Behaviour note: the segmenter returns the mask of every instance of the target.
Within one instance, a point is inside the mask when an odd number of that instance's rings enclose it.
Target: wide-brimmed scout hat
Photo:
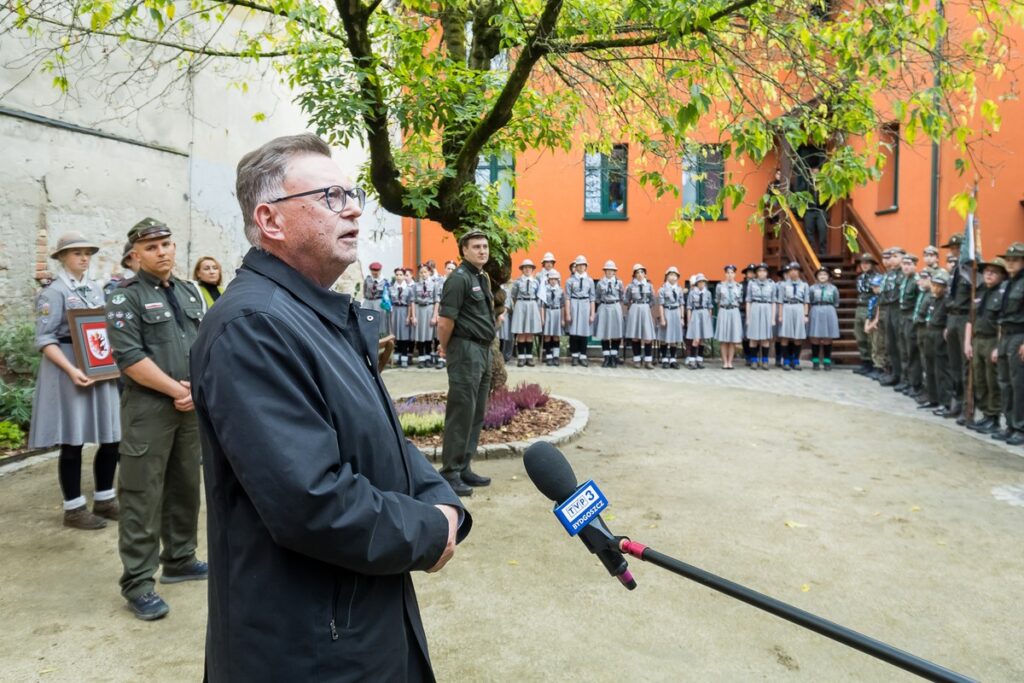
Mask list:
[[[472,229],[461,236],[458,240],[458,244],[460,248],[464,245],[467,240],[474,238],[482,238],[487,239],[487,235],[482,231],[478,229]]]
[[[756,263],[755,272],[758,270],[762,270],[769,271],[769,267],[766,262],[762,262],[757,264]]]
[[[647,269],[641,264],[639,263],[635,263],[632,269],[632,273],[635,274],[638,270],[642,270],[646,273]]]
[[[940,269],[932,273],[931,278],[931,282],[942,285],[948,285],[950,278],[949,273],[944,270]]]
[[[758,264],[754,263],[749,263],[744,269],[744,273],[751,272],[751,271],[756,272],[757,268],[758,268]]]
[[[123,248],[122,255],[120,263],[121,267],[126,269],[129,268],[129,256],[133,249],[133,246],[131,242],[126,242]]]
[[[521,270],[528,267],[533,268],[535,268],[535,264],[529,259],[525,259],[518,268]]]
[[[60,253],[66,250],[73,249],[86,249],[91,250],[89,254],[94,254],[99,251],[99,247],[79,232],[71,231],[63,234],[59,237],[53,252],[49,255],[53,259],[57,259]]]
[[[963,240],[963,235],[960,233],[954,233],[949,239],[947,243],[941,245],[942,249],[943,248],[961,247]]]
[[[677,267],[673,266],[670,266],[665,272],[665,276],[666,276],[672,273],[676,274],[678,277],[680,274],[680,272]]]
[[[128,231],[127,238],[129,242],[133,245],[139,241],[166,237],[171,235],[172,231],[167,225],[160,221],[151,217],[147,217],[138,222]]]
[[[608,260],[604,263],[603,270],[610,270],[617,271],[617,266],[613,260]]]
[[[702,273],[697,273],[694,277],[694,284],[696,284],[700,282],[707,282],[708,280],[706,276]]]
[[[786,272],[792,270],[803,271],[801,266],[798,262],[792,261],[794,262],[790,262],[783,267],[782,272]]]
[[[979,264],[982,269],[989,266],[1001,269],[1005,273],[1003,274],[1008,274],[1005,261],[1002,257],[998,256],[988,261],[983,261]]]
[[[553,269],[552,269],[547,272],[547,279],[555,279],[560,280],[561,276],[559,272]]]
[[[1013,242],[1007,249],[1005,253],[998,255],[1003,258],[1024,258],[1024,242]]]
[[[542,263],[546,262],[550,262],[554,263],[556,260],[552,252],[546,252],[543,256],[541,260]]]
[[[584,255],[579,255],[574,259],[573,264],[574,266],[579,265],[589,265],[587,260]]]

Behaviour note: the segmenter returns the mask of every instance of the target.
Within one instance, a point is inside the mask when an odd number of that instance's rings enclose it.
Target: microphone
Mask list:
[[[577,533],[589,551],[598,556],[611,576],[615,577],[629,590],[635,589],[637,585],[619,548],[618,542],[599,515],[593,513],[607,506],[607,502],[592,481],[579,488],[572,466],[559,450],[547,442],[536,442],[524,452],[524,464],[528,475],[540,492],[556,504],[555,512],[570,534]],[[575,525],[586,523],[581,529],[575,529],[558,510],[566,504],[578,512]],[[590,503],[590,507],[585,508],[580,506]]]

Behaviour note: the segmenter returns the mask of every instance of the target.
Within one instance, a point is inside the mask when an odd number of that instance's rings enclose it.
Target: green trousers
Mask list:
[[[174,408],[172,399],[130,386],[125,388],[121,398],[122,439],[120,443],[119,492],[120,515],[118,545],[123,567],[120,583],[122,595],[127,599],[134,599],[154,589],[154,573],[160,564],[173,571],[186,568],[195,558],[200,497],[200,446],[197,417],[194,411],[181,412]]]
[[[968,316],[964,314],[957,314],[949,313],[947,320],[947,350],[953,396],[958,401],[963,401],[967,364],[967,360],[964,353],[965,331]]]
[[[878,304],[878,323],[871,335],[872,360],[875,367],[882,371],[886,370],[889,363],[888,354],[886,329],[887,319],[887,308]]]
[[[923,389],[927,391],[926,360],[925,356],[928,342],[927,327],[925,323],[914,323],[913,330],[917,356],[919,360],[921,379],[919,386]]]
[[[998,345],[999,353],[997,367],[997,381],[999,385],[1002,404],[1002,410],[1009,428],[1024,431],[1024,362],[1020,358],[1019,353],[1024,340],[1024,334],[1016,334],[1008,335],[1004,334],[1000,339]]]
[[[854,326],[854,333],[861,362],[866,364],[872,360],[870,336],[864,331],[864,326],[868,318],[868,309],[866,304],[856,306]]]
[[[449,386],[447,396],[442,453],[442,475],[452,477],[469,468],[472,457],[476,452],[485,414],[490,385],[491,363],[490,347],[462,338],[453,336],[446,349]]]
[[[926,336],[926,345],[925,364],[926,386],[930,400],[941,405],[948,405],[951,397],[951,382],[948,359],[945,342],[943,338],[943,329],[928,326]]]
[[[901,323],[902,319],[899,307],[895,304],[889,304],[882,307],[882,323],[881,330],[885,336],[889,369],[893,377],[900,380],[906,379],[903,376],[902,354],[900,340],[901,336]]]
[[[997,364],[991,361],[991,355],[996,346],[997,341],[996,337],[984,337],[974,336],[972,340],[973,360],[972,358],[974,392],[976,407],[987,417],[997,417],[1001,411],[1001,400],[1000,389],[997,379]]]
[[[904,375],[901,379],[915,389],[919,389],[922,385],[923,368],[917,345],[915,325],[913,321],[913,311],[902,311],[900,320],[901,350]]]

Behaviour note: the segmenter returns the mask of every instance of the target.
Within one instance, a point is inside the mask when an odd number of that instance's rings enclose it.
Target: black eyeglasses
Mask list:
[[[361,212],[365,206],[366,194],[364,189],[357,187],[347,190],[337,185],[331,186],[294,194],[271,200],[267,203],[276,203],[290,199],[320,194],[324,195],[328,207],[332,212],[340,214],[344,209],[349,198],[355,199]]]

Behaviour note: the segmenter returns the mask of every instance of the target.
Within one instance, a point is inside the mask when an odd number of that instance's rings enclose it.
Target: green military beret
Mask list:
[[[159,238],[169,236],[173,233],[167,225],[160,221],[151,217],[147,217],[135,224],[129,231],[127,236],[130,243],[134,245],[137,241]]]
[[[1024,258],[1024,242],[1013,242],[1008,248],[1004,254],[998,255],[1003,258]]]

